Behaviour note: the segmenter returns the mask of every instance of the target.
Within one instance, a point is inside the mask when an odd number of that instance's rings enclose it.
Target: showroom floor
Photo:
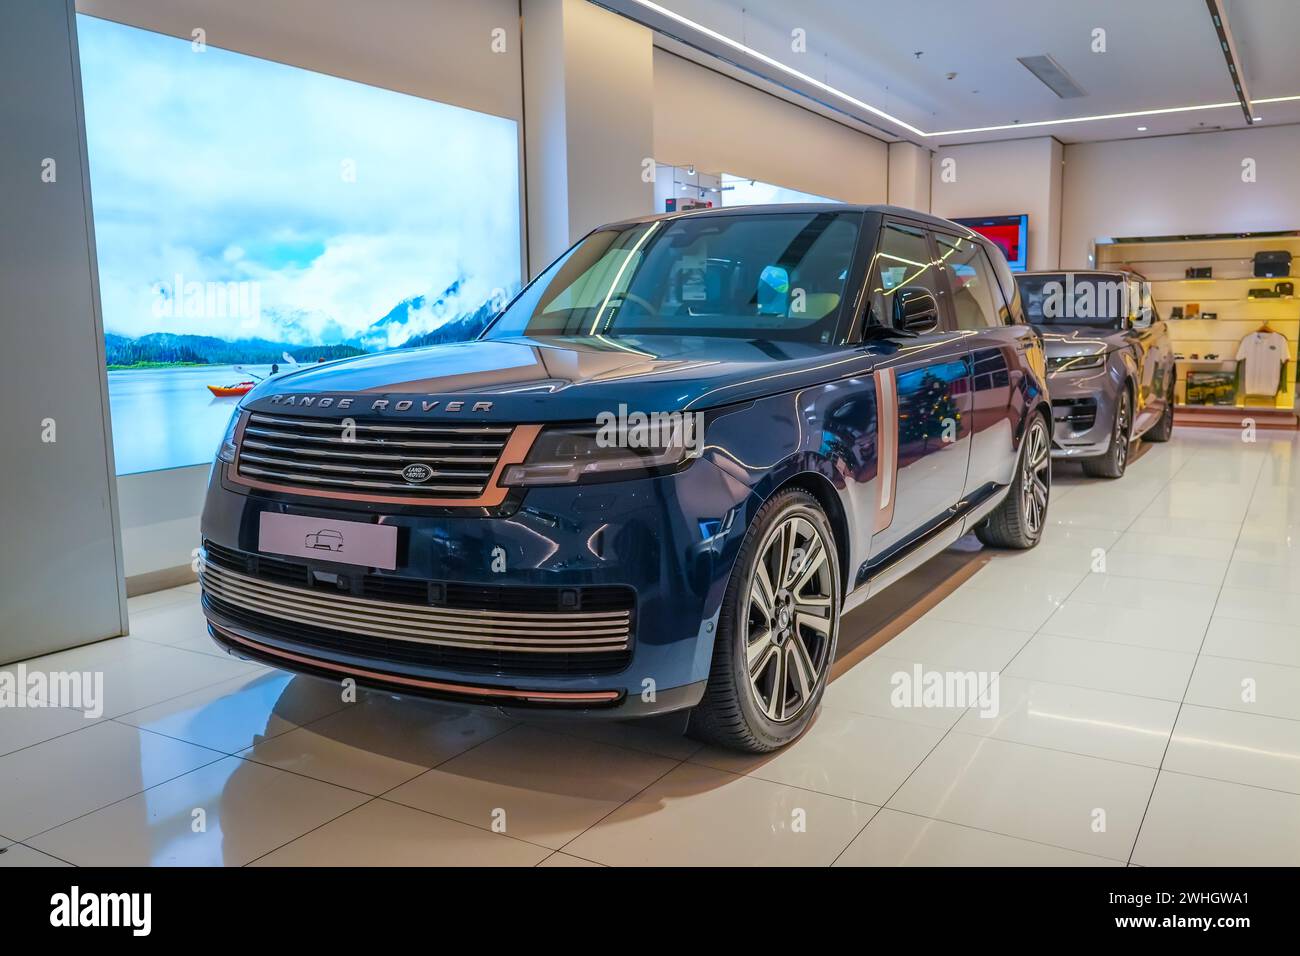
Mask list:
[[[194,585],[131,600],[132,635],[26,663],[28,668],[104,671],[106,716],[92,721],[73,711],[27,708],[0,713],[0,864],[811,864],[1300,864],[1300,443],[1290,434],[1265,432],[1251,445],[1234,432],[1182,428],[1167,446],[1146,446],[1120,482],[1085,481],[1074,467],[1059,468],[1046,538],[1034,552],[990,555],[965,542],[906,585],[926,594],[901,632],[875,650],[852,635],[876,630],[891,592],[845,619],[846,659],[812,731],[783,753],[758,759],[716,752],[645,727],[587,724],[534,726],[378,694],[344,705],[336,685],[235,661],[206,639]],[[892,707],[891,675],[927,671],[999,672],[996,716],[956,706]]]

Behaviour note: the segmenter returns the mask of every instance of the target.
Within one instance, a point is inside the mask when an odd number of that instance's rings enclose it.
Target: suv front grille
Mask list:
[[[507,425],[397,424],[311,418],[252,412],[239,431],[235,473],[244,483],[281,490],[307,489],[308,493],[416,501],[437,499],[451,503],[480,503],[517,428]],[[410,481],[403,473],[408,469],[422,478]]]
[[[1067,423],[1069,430],[1076,433],[1086,432],[1094,427],[1097,414],[1097,403],[1095,399],[1089,398],[1079,399],[1060,399],[1052,401],[1053,416],[1056,421]]]
[[[216,612],[256,633],[279,637],[309,647],[338,650],[378,661],[409,663],[482,673],[553,674],[607,673],[623,669],[630,660],[635,604],[634,591],[623,586],[588,586],[576,588],[465,585],[365,574],[352,592],[317,586],[308,566],[206,543],[200,576],[205,598]]]

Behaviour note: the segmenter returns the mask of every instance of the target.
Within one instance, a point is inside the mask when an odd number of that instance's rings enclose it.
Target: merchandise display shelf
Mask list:
[[[1159,315],[1166,319],[1175,352],[1185,357],[1177,362],[1176,402],[1183,418],[1216,420],[1226,417],[1239,424],[1241,416],[1235,409],[1279,410],[1282,419],[1294,421],[1297,351],[1300,340],[1300,302],[1295,297],[1252,299],[1248,294],[1251,289],[1273,289],[1277,282],[1296,280],[1282,277],[1262,278],[1253,276],[1253,256],[1263,250],[1286,250],[1300,261],[1300,235],[1144,240],[1123,240],[1097,245],[1096,262],[1099,269],[1129,269],[1149,279]],[[1187,371],[1204,370],[1234,371],[1239,344],[1247,335],[1264,328],[1282,334],[1289,345],[1282,385],[1275,396],[1247,396],[1237,392],[1234,406],[1186,405]],[[1172,308],[1197,304],[1200,313],[1213,313],[1217,318],[1170,318]],[[1186,279],[1187,268],[1210,267],[1213,277],[1206,279]]]

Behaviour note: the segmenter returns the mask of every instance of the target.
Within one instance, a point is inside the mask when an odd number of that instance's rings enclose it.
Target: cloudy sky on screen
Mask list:
[[[98,258],[106,330],[132,336],[157,331],[277,339],[287,327],[317,343],[333,343],[359,333],[406,298],[441,291],[460,278],[463,289],[444,317],[478,308],[497,289],[513,289],[520,280],[517,130],[513,121],[214,48],[195,53],[190,42],[82,15],[78,21]],[[239,317],[159,318],[154,315],[158,283],[172,284],[178,272],[186,282],[259,281],[263,327],[250,329]],[[347,183],[341,173],[345,159],[355,161],[356,183]]]

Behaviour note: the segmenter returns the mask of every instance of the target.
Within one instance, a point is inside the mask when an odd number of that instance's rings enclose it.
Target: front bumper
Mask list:
[[[621,719],[691,708],[701,698],[712,656],[712,641],[726,584],[752,504],[750,490],[704,459],[676,475],[615,483],[531,489],[515,507],[498,515],[387,514],[343,501],[301,500],[289,495],[254,494],[225,480],[223,468],[214,468],[201,525],[204,543],[230,567],[231,555],[247,561],[246,574],[262,574],[257,537],[262,511],[392,524],[398,528],[398,562],[391,572],[296,557],[268,560],[264,585],[276,600],[256,606],[232,600],[232,590],[210,569],[204,584],[204,610],[213,640],[233,654],[284,669],[391,691],[495,707],[508,712],[550,710]],[[497,605],[495,596],[556,589],[565,594],[620,588],[635,591],[630,647],[624,659],[576,654],[412,653],[424,640],[383,629],[368,618],[368,606],[381,622],[438,608],[373,602],[392,592],[408,602],[427,585],[432,605],[452,591],[486,595],[485,611]],[[310,609],[330,600],[333,586],[346,588],[347,613],[312,620]],[[475,638],[472,623],[453,639],[462,647]],[[338,624],[350,615],[361,635]],[[258,587],[240,577],[236,589],[247,587],[252,594]],[[307,577],[285,577],[286,565]]]
[[[1115,411],[1114,392],[1108,370],[1104,368],[1096,371],[1058,374],[1049,378],[1054,429],[1051,455],[1057,459],[1075,459],[1102,456],[1110,451]]]

